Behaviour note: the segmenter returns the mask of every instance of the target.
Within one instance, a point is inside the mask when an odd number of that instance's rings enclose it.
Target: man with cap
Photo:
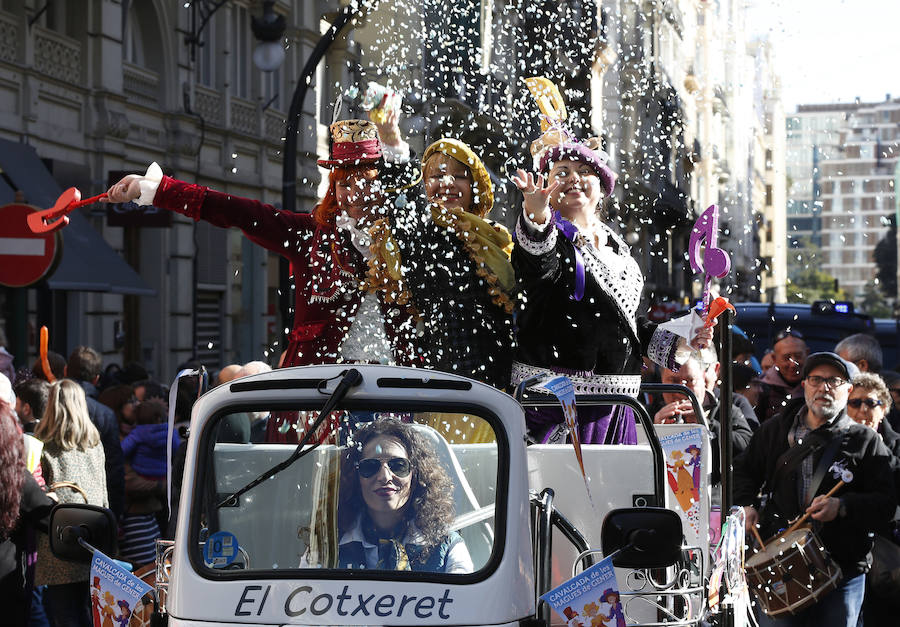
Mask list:
[[[774,619],[757,612],[761,625],[855,626],[862,605],[872,532],[889,521],[896,507],[889,453],[875,432],[850,420],[845,409],[858,368],[834,353],[820,352],[807,357],[802,372],[802,397],[789,401],[783,412],[762,424],[754,434],[747,449],[736,458],[734,468],[734,501],[745,508],[747,529],[758,524],[762,538],[770,538],[804,514],[810,514],[810,523],[835,562],[840,566],[843,576],[837,588],[797,615]],[[825,495],[843,479],[845,483],[831,496]]]

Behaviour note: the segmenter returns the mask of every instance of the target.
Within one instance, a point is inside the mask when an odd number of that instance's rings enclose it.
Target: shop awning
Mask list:
[[[70,222],[62,231],[63,243],[61,260],[53,274],[47,278],[49,288],[57,290],[95,291],[122,294],[152,296],[156,293],[122,258],[91,225],[87,219],[77,211],[69,214]],[[0,139],[0,167],[16,188],[24,193],[28,204],[43,208],[50,208],[63,191],[31,146]],[[0,178],[0,201],[9,202],[7,186]]]

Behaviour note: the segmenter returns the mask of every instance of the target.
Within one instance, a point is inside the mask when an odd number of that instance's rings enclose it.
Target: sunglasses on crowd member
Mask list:
[[[868,408],[873,409],[883,405],[883,402],[880,400],[868,398],[863,399],[857,398],[848,400],[847,405],[855,409],[859,409],[864,403]]]
[[[778,332],[774,337],[773,346],[780,341],[785,339],[789,337],[793,337],[798,339],[803,340],[804,338],[803,334],[799,331],[795,330],[791,328],[787,328]]]
[[[828,378],[812,375],[806,377],[806,381],[815,387],[818,387],[824,384],[830,389],[835,389],[848,382],[847,380],[837,376]]]
[[[376,458],[368,458],[360,460],[356,464],[356,469],[359,475],[364,478],[370,478],[380,471],[381,467],[386,464],[391,473],[396,476],[402,478],[409,476],[411,469],[409,460],[405,458],[395,457],[388,460],[384,460]]]

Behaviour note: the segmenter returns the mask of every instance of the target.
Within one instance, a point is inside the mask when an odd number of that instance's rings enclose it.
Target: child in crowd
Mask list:
[[[167,411],[165,403],[158,399],[153,399],[140,403],[135,410],[135,426],[122,441],[122,449],[125,460],[130,463],[135,472],[143,477],[158,480],[166,477]],[[180,439],[177,433],[173,433],[173,451],[180,445]]]

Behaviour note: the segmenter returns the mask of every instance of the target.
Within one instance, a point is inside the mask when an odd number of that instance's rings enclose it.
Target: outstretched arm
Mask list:
[[[561,270],[558,232],[552,223],[549,199],[559,186],[559,181],[552,181],[545,188],[543,175],[535,176],[520,169],[510,178],[522,192],[524,197],[523,210],[517,221],[515,232],[516,245],[513,251],[512,260],[517,276],[527,291],[534,282],[565,280]]]
[[[145,175],[127,175],[108,189],[106,202],[114,203],[135,202],[140,205],[153,205],[185,215],[195,220],[202,220],[223,228],[236,227],[242,229],[251,240],[269,250],[290,256],[299,239],[315,227],[311,214],[297,214],[281,211],[272,206],[258,201],[216,191],[203,186],[187,183],[164,175],[155,162],[148,169]]]

